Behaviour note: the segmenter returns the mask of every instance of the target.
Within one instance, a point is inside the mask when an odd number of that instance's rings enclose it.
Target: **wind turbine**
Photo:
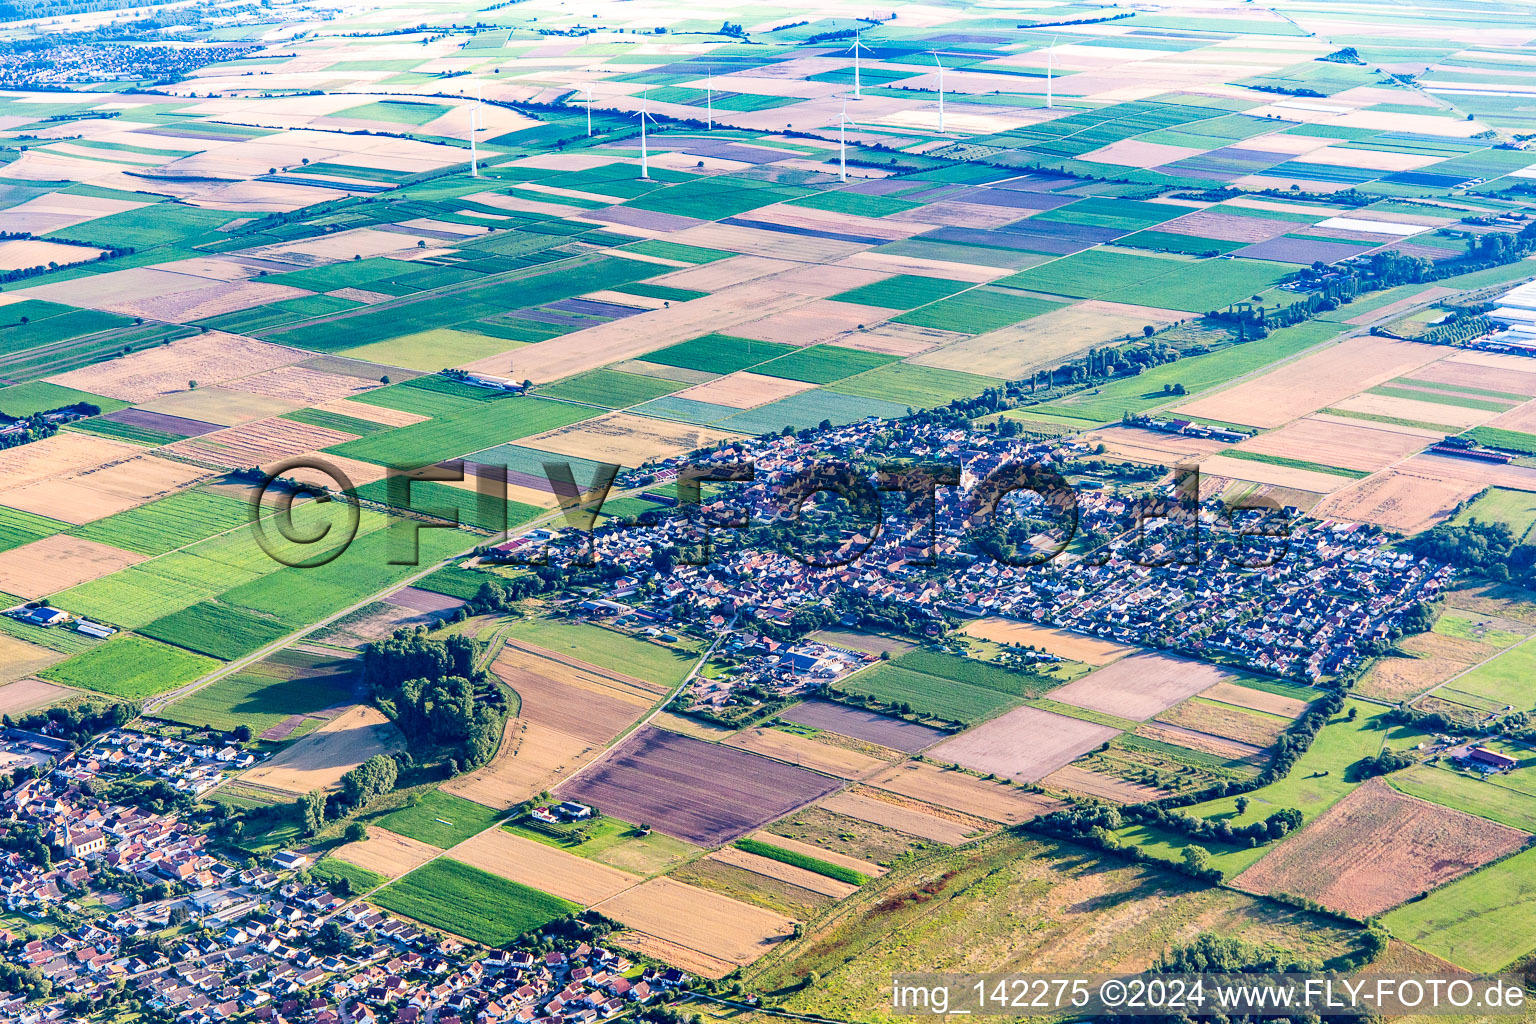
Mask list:
[[[945,131],[944,82],[944,67],[937,51],[931,51],[938,69],[938,130],[942,135]]]
[[[713,127],[712,100],[712,67],[708,73],[706,94],[707,100],[707,120],[708,130],[712,131]]]
[[[586,115],[587,127],[586,134],[588,138],[592,137],[592,93],[590,83],[585,88],[586,94]]]
[[[476,85],[477,92],[475,105],[470,111],[471,176],[478,178],[477,135],[480,119],[480,84],[477,80]]]
[[[861,50],[867,50],[867,47],[863,47],[860,38],[860,30],[856,29],[854,41],[850,49],[853,54],[853,68],[854,74],[852,98],[856,100],[861,99],[861,82],[859,56]]]
[[[647,120],[654,122],[655,119],[648,114],[648,90],[642,95],[642,106],[638,114],[640,125],[641,158],[640,169],[640,180],[649,181],[648,166],[647,133]]]
[[[846,112],[847,97],[844,97],[839,120],[839,182],[847,183],[846,158],[846,129],[849,122]]]
[[[1046,109],[1052,109],[1053,105],[1053,95],[1052,91],[1053,87],[1053,69],[1054,47],[1059,36],[1054,36],[1048,52],[1047,86],[1046,101],[1045,105]]]

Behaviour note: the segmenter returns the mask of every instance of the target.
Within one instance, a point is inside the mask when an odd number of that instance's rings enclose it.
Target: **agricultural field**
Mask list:
[[[494,947],[579,909],[577,905],[463,863],[443,857],[420,868],[373,894],[371,899],[380,906],[439,929]]]
[[[438,790],[431,790],[406,807],[378,818],[375,823],[390,832],[442,849],[449,849],[476,834],[491,828],[500,817],[498,813],[483,806]]]
[[[613,630],[577,622],[568,622],[546,617],[531,617],[516,624],[513,637],[551,652],[566,655],[608,670],[634,676],[667,689],[682,681],[698,655],[685,640],[673,645],[636,639]]]
[[[1106,743],[1119,734],[1117,729],[1055,714],[1026,705],[1008,712],[933,748],[927,755],[936,760],[955,764],[989,776],[999,775],[1023,782],[1036,782],[1052,772],[1067,765],[1089,750]]]
[[[838,785],[828,777],[742,751],[646,727],[634,732],[621,747],[593,770],[557,789],[557,796],[588,803],[633,822],[650,825],[678,839],[712,847],[738,837],[796,807],[831,793]]]
[[[328,714],[356,700],[359,663],[339,655],[329,656],[287,648],[249,665],[156,710],[155,717],[197,727],[208,726],[228,732],[241,725],[248,726],[258,738],[274,741],[294,739],[324,723]]]
[[[1531,834],[1395,792],[1384,779],[1375,779],[1363,785],[1232,881],[1239,888],[1259,893],[1284,892],[1306,897],[1356,918],[1372,917],[1524,847]]]
[[[64,685],[132,700],[154,696],[193,681],[219,667],[220,663],[210,658],[163,644],[144,637],[121,635],[42,671],[41,678]]]
[[[1090,710],[1135,720],[1149,719],[1187,698],[1233,676],[1213,666],[1154,652],[1139,652],[1114,662],[1052,692],[1053,700]]]
[[[1424,899],[1407,904],[1384,916],[1383,923],[1396,937],[1471,971],[1494,972],[1536,949],[1536,918],[1531,911],[1536,898],[1536,850],[1527,850],[1441,888]]]

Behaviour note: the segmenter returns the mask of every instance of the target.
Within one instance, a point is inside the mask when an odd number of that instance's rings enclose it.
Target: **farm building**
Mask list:
[[[1501,772],[1512,770],[1520,765],[1518,759],[1481,747],[1470,747],[1460,760],[1468,766],[1487,773]]]

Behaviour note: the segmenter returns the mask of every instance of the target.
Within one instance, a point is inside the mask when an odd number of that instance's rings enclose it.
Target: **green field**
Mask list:
[[[796,351],[792,346],[741,338],[720,334],[709,334],[647,354],[645,358],[648,362],[717,374],[726,374],[751,367],[763,362]]]
[[[41,678],[130,700],[140,700],[178,687],[220,667],[218,661],[138,636],[120,635],[39,673]]]
[[[974,397],[1003,382],[996,378],[946,369],[894,362],[838,382],[829,388],[833,392],[877,399],[921,409],[944,405],[956,399]]]
[[[522,934],[580,910],[580,906],[447,858],[438,858],[377,892],[372,898],[380,907],[485,945],[498,946],[508,943]]]
[[[497,532],[530,521],[545,513],[545,509],[512,500],[503,501],[491,495],[482,495],[477,488],[467,488],[436,481],[411,480],[404,496],[391,492],[391,481],[386,478],[359,486],[356,491],[359,498],[448,519],[457,514],[459,524]],[[404,484],[397,482],[393,485],[397,493]],[[395,479],[401,481],[409,479],[403,476]]]
[[[428,372],[473,362],[521,347],[521,343],[464,329],[435,328],[342,350],[340,354],[353,358]]]
[[[205,601],[156,620],[138,629],[140,634],[228,662],[252,653],[278,640],[292,632],[291,628],[281,623],[257,617],[212,601]]]
[[[755,367],[753,373],[817,384],[830,384],[896,361],[894,356],[831,345],[815,345],[800,349]]]
[[[896,275],[889,278],[834,295],[831,300],[841,302],[899,310],[909,310],[940,300],[971,287],[970,283],[915,275]]]
[[[377,819],[372,823],[391,831],[442,849],[447,849],[493,826],[504,813],[439,790],[424,793],[414,806],[407,806]]]
[[[627,408],[677,391],[683,386],[676,382],[608,369],[598,369],[538,388],[539,394],[559,400],[594,405],[610,409]]]
[[[433,103],[397,100],[384,100],[364,104],[339,111],[330,116],[378,121],[402,125],[421,126],[449,112],[452,108],[446,105]]]
[[[8,550],[53,535],[70,528],[68,524],[23,511],[0,506],[0,551]]]
[[[516,622],[512,631],[513,638],[604,668],[670,687],[682,682],[694,665],[701,650],[695,642],[683,639],[674,648],[638,639],[595,625],[543,617],[530,617]]]
[[[916,714],[944,720],[972,724],[1018,703],[1019,698],[994,689],[942,678],[887,662],[839,681],[838,687],[846,692],[869,695],[888,704],[910,706]]]
[[[338,455],[383,465],[410,468],[434,464],[513,440],[569,424],[596,415],[592,409],[533,397],[519,396],[484,403],[428,421],[342,443],[325,450]]]
[[[1464,525],[1475,519],[1489,523],[1501,523],[1508,526],[1518,542],[1527,536],[1536,520],[1536,496],[1529,492],[1494,487],[1468,506],[1452,520],[1453,525]]]
[[[224,677],[160,709],[156,717],[197,727],[209,726],[226,732],[244,724],[257,736],[297,715],[309,715],[356,701],[357,661],[340,655],[333,658],[288,648]],[[287,737],[296,738],[320,724],[312,719]]]
[[[358,894],[365,893],[384,885],[388,880],[385,875],[352,864],[335,856],[330,856],[315,865],[311,872],[313,876],[323,882],[330,883],[345,879],[350,886],[350,892]]]
[[[1472,971],[1487,973],[1496,971],[1536,948],[1536,849],[1528,849],[1438,889],[1423,900],[1411,902],[1385,915],[1382,922],[1396,937]]]
[[[1474,814],[1529,833],[1536,833],[1536,795],[1502,784],[1504,776],[1483,776],[1445,766],[1420,765],[1389,775],[1388,780],[1395,789],[1433,803]]]
[[[898,323],[971,334],[983,334],[1061,308],[1058,303],[1008,290],[982,286],[907,312],[893,319]]]
[[[1526,455],[1536,455],[1536,435],[1524,432],[1484,426],[1472,428],[1463,435],[1480,444]]]
[[[639,835],[636,825],[600,814],[595,819],[568,826],[549,826],[526,819],[504,826],[507,832],[583,857],[644,876],[651,876],[665,871],[699,853],[699,848],[654,830],[648,835]]]
[[[250,523],[251,509],[247,504],[222,494],[193,490],[180,492],[69,530],[72,535],[142,554],[159,555]]]
[[[127,407],[127,403],[117,400],[42,381],[35,381],[0,389],[0,414],[18,419],[27,417],[35,413],[53,410],[81,403],[95,405],[104,413],[117,411]]]
[[[743,851],[803,869],[854,885],[865,885],[869,880],[869,876],[848,867],[775,845],[764,841],[747,838],[736,841],[735,846]]]
[[[1012,287],[1079,298],[1114,297],[1125,290],[1165,275],[1190,269],[1191,263],[1116,251],[1104,251],[1095,249],[1064,257],[1012,275],[1000,282]]]
[[[1536,643],[1526,643],[1511,649],[1459,676],[1454,681],[1454,685],[1436,692],[1454,701],[1460,695],[1469,695],[1489,701],[1497,708],[1509,705],[1521,711],[1536,708],[1536,692],[1530,683],[1536,671]]]
[[[1417,743],[1421,736],[1408,730],[1392,730],[1381,718],[1389,709],[1381,705],[1350,699],[1344,713],[1335,716],[1319,732],[1309,750],[1299,758],[1284,778],[1245,795],[1250,805],[1241,815],[1236,811],[1235,797],[1225,797],[1184,808],[1188,814],[1231,822],[1234,827],[1260,821],[1281,808],[1296,808],[1309,822],[1354,790],[1362,780],[1351,777],[1348,768],[1360,759],[1378,754],[1385,744],[1400,750]],[[1122,838],[1141,847],[1150,855],[1177,860],[1190,840],[1174,833],[1140,827],[1122,830]],[[1231,878],[1268,853],[1268,847],[1226,848],[1207,843],[1214,865]],[[1354,722],[1346,718],[1350,707],[1357,713]]]

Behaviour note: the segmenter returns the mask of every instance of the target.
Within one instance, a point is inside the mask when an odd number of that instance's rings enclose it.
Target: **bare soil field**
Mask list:
[[[795,706],[780,714],[780,719],[871,742],[908,753],[915,753],[945,738],[949,734],[934,728],[828,701],[811,700]]]
[[[429,845],[376,826],[368,826],[368,838],[361,841],[347,844],[334,851],[333,855],[344,861],[394,879],[438,856],[443,852]]]
[[[815,384],[754,374],[747,371],[738,371],[679,392],[676,397],[741,409],[752,408],[814,388]]]
[[[264,465],[295,456],[311,453],[332,445],[355,439],[357,435],[297,422],[279,417],[248,423],[177,442],[167,446],[166,450],[186,457],[231,468],[241,468]]]
[[[0,272],[45,266],[52,262],[62,266],[94,259],[104,251],[95,247],[70,245],[38,239],[13,239],[0,242]]]
[[[146,560],[148,556],[132,553],[97,542],[56,534],[0,553],[0,591],[32,600],[102,577],[127,566]]]
[[[525,644],[508,643],[492,664],[492,672],[519,693],[522,705],[518,715],[528,721],[565,732],[592,742],[606,742],[640,717],[662,692],[653,684],[614,673]]]
[[[816,739],[772,728],[752,728],[724,741],[729,745],[843,778],[861,777],[888,766],[888,762],[859,752],[820,742]]]
[[[1483,486],[1471,481],[1447,479],[1440,475],[1399,466],[1359,481],[1330,495],[1312,510],[1317,518],[1333,518],[1364,522],[1407,534],[1417,533],[1444,520],[1457,505],[1482,490]]]
[[[626,821],[649,823],[665,833],[703,846],[718,846],[837,789],[839,784],[831,778],[729,747],[646,727],[638,730],[602,762],[557,790],[560,797],[592,804]]]
[[[950,845],[960,845],[977,831],[957,822],[904,805],[845,790],[830,797],[819,806],[829,810],[911,835]]]
[[[1260,427],[1274,427],[1338,403],[1346,398],[1441,358],[1445,350],[1435,346],[1368,336],[1355,336],[1220,392],[1179,406],[1179,413]]]
[[[1415,375],[1418,379],[1449,384],[1455,386],[1480,388],[1536,397],[1536,371],[1525,356],[1475,351],[1458,351],[1442,360],[1426,367]]]
[[[1041,780],[1041,785],[1116,803],[1128,804],[1145,802],[1167,796],[1167,792],[1156,787],[1131,782],[1109,775],[1068,765],[1052,773]]]
[[[1156,652],[1139,652],[1051,692],[1053,700],[1130,719],[1144,720],[1217,683],[1231,678],[1230,674],[1213,665]]]
[[[1329,403],[1329,407],[1351,412],[1445,425],[1447,434],[1453,432],[1455,428],[1464,428],[1481,424],[1497,416],[1497,412],[1401,397],[1363,393],[1341,401]]]
[[[654,878],[597,905],[597,910],[632,929],[738,967],[750,963],[793,934],[794,924],[789,918],[665,878]]]
[[[733,327],[731,332],[734,336],[803,347],[809,345],[840,340],[863,327],[880,324],[892,314],[892,310],[828,300],[814,300],[805,304]]]
[[[1522,847],[1529,835],[1464,812],[1442,807],[1397,792],[1383,778],[1368,781],[1234,880],[1236,887],[1258,893],[1285,892],[1313,899],[1334,910],[1360,918],[1378,914]]]
[[[195,379],[201,385],[217,384],[246,377],[308,358],[310,354],[299,350],[216,331],[211,332],[69,372],[49,379],[53,383],[135,403],[144,402],[175,392],[189,390],[188,382]]]
[[[710,428],[659,420],[623,413],[614,413],[523,439],[519,443],[525,446],[577,457],[634,467],[654,458],[678,456],[738,435]]]
[[[26,678],[0,686],[0,714],[16,716],[77,696],[81,691],[35,679]],[[7,672],[14,666],[40,660],[25,649],[35,650],[52,657],[44,659],[42,667],[60,659],[58,655],[7,636],[0,636],[0,664],[7,667],[1,671]],[[18,659],[30,659],[24,663]]]
[[[1143,325],[1164,327],[1189,316],[1184,312],[1094,300],[1089,300],[1051,311],[1017,324],[951,344],[911,359],[914,363],[1009,379],[1025,377],[1031,368],[1057,365],[1074,354],[1128,335],[1140,336]]]
[[[858,886],[851,883],[839,881],[817,873],[731,847],[726,847],[709,855],[707,859],[716,860],[837,899],[848,895],[857,890]]]
[[[886,323],[849,336],[839,343],[846,347],[907,358],[964,339],[964,334],[932,328],[893,323]]]
[[[988,781],[959,771],[947,770],[935,765],[914,761],[897,766],[870,781],[871,786],[988,820],[1008,824],[1018,824],[1059,808],[1062,802],[998,782]]]
[[[985,773],[993,773],[1026,782],[1035,782],[1118,734],[1116,729],[1025,706],[1010,711],[933,748],[928,756]]]
[[[939,260],[874,251],[855,254],[837,262],[839,266],[859,268],[889,275],[907,274],[955,280],[978,284],[988,282],[1009,274],[1008,270],[953,261]],[[925,209],[932,210],[937,207],[943,210],[953,206],[962,206],[967,204],[929,203]],[[1010,211],[1004,214],[1006,224],[1017,219],[1016,213]]]
[[[452,848],[453,859],[586,906],[604,901],[643,881],[642,877],[515,835],[499,827],[481,833]]]
[[[1184,702],[1162,712],[1155,720],[1162,724],[1212,735],[1261,748],[1271,746],[1289,725],[1290,719],[1196,698]]]
[[[1489,421],[1489,425],[1500,428],[1525,432],[1536,430],[1536,402],[1528,402],[1496,417]]]
[[[1235,450],[1281,456],[1346,469],[1373,472],[1422,449],[1425,441],[1420,437],[1365,423],[1346,424],[1337,420],[1321,421],[1308,416],[1273,431],[1258,435],[1236,446]]]
[[[1227,444],[1213,439],[1189,437],[1133,427],[1114,425],[1088,433],[1083,440],[1092,445],[1103,444],[1107,454],[1131,461],[1155,465],[1170,465],[1206,457],[1224,449]]]
[[[357,401],[340,400],[316,405],[317,409],[358,418],[393,427],[402,427],[426,421],[429,417],[404,411],[390,409]]]
[[[205,470],[159,458],[141,455],[70,471],[62,471],[54,478],[6,492],[6,505],[75,524],[86,523],[139,505],[183,488],[208,476]],[[26,448],[39,448],[45,441],[22,446]],[[59,434],[56,438],[74,435]]]
[[[1158,230],[1220,240],[1256,243],[1280,236],[1300,226],[1300,222],[1260,217],[1245,216],[1212,210],[1199,210],[1159,225]]]
[[[319,730],[295,742],[268,761],[249,770],[240,777],[243,782],[298,795],[317,789],[329,789],[338,786],[342,775],[375,754],[388,754],[405,749],[405,741],[398,728],[376,709],[366,705],[358,705],[338,716]]]
[[[1218,682],[1201,694],[1202,698],[1294,719],[1304,712],[1308,705],[1305,701],[1244,686],[1225,682]]]
[[[1036,625],[1002,617],[988,617],[968,623],[963,630],[966,634],[1001,644],[1024,645],[1047,651],[1065,659],[1100,667],[1135,652],[1136,648],[1069,631]]]

